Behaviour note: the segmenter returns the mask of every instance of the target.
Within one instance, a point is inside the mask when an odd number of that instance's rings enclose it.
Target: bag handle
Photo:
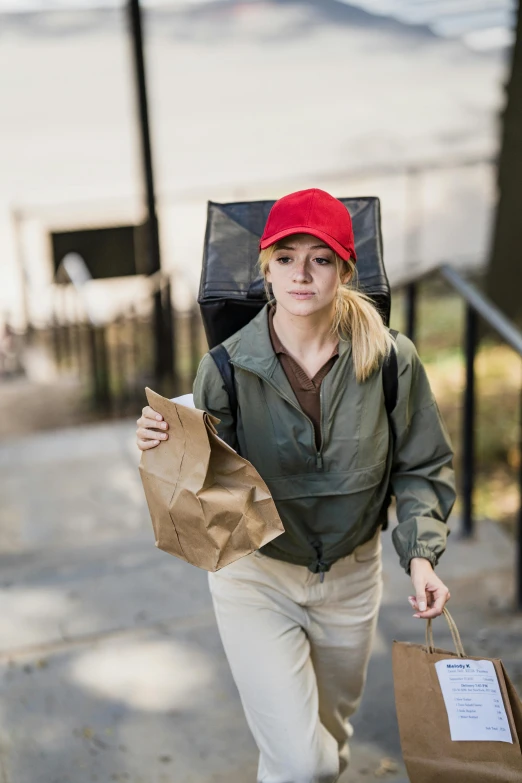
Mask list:
[[[444,606],[443,613],[447,621],[458,657],[462,658],[466,657],[459,632],[455,622],[447,608]],[[435,652],[433,636],[432,620],[430,617],[427,621],[426,630],[426,647],[428,648],[428,652],[433,653]]]

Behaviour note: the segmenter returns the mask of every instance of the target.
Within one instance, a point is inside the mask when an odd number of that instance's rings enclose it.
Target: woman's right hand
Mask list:
[[[164,421],[162,415],[153,410],[149,405],[142,409],[142,415],[137,421],[138,428],[136,432],[137,436],[137,444],[140,450],[144,451],[158,446],[161,441],[168,439],[168,423]]]

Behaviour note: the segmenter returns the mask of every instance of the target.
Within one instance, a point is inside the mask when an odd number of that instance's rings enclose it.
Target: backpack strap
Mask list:
[[[398,365],[396,351],[392,350],[384,360],[382,368],[382,380],[385,406],[391,433],[391,446],[393,449],[393,442],[395,438],[395,432],[392,420],[391,415],[396,406],[398,398]],[[392,491],[389,485],[381,511],[381,524],[383,532],[388,526],[388,509],[391,502]],[[396,330],[389,329],[389,332],[395,343],[398,333]]]
[[[386,411],[391,425],[391,415],[396,406],[398,397],[398,367],[396,351],[392,350],[385,358],[382,369],[382,379],[384,396]],[[395,343],[398,333],[396,330],[390,329],[389,332]]]
[[[230,410],[233,420],[234,429],[237,429],[238,408],[237,391],[236,391],[234,367],[231,363],[229,353],[222,343],[212,348],[209,352],[213,359],[221,375],[225,389],[229,398]]]

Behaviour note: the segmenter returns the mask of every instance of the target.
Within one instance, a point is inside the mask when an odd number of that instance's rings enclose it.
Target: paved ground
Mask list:
[[[87,385],[74,378],[63,376],[57,379],[56,374],[46,382],[33,382],[30,378],[21,375],[6,379],[0,377],[0,441],[44,430],[52,430],[87,423],[99,420],[100,416],[92,408]]]
[[[133,422],[124,421],[0,441],[0,606],[0,783],[81,783],[123,781],[134,783],[246,783],[255,781],[256,751],[246,726],[216,631],[204,573],[156,550],[137,470],[137,456],[133,442]],[[500,654],[522,690],[522,620],[509,609],[513,586],[513,546],[493,524],[482,524],[476,542],[462,542],[455,533],[439,571],[452,586],[454,614],[470,654]],[[355,723],[352,766],[342,783],[407,782],[401,760],[394,709],[390,654],[391,639],[421,640],[423,629],[405,603],[410,584],[399,568],[387,533],[385,540],[386,590],[365,698]],[[442,647],[451,643],[442,621],[436,624],[436,638]]]

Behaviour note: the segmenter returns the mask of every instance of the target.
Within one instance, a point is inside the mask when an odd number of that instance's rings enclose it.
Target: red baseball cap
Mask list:
[[[343,203],[321,189],[313,188],[289,194],[275,202],[269,214],[263,234],[260,240],[260,249],[264,249],[287,236],[300,233],[309,234],[322,240],[345,261],[351,258],[356,263],[356,256],[351,216]]]

